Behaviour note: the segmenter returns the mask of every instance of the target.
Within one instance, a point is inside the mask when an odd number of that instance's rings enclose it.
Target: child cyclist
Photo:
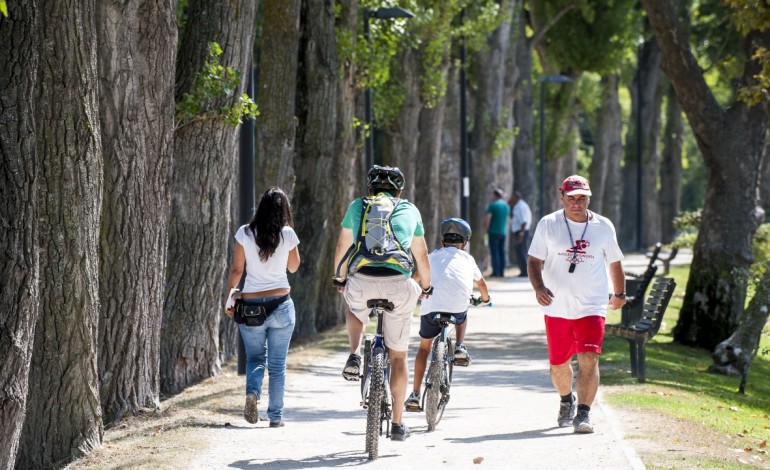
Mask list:
[[[442,247],[432,252],[429,256],[431,271],[431,282],[434,288],[433,295],[423,300],[421,306],[421,321],[419,334],[421,339],[414,365],[414,379],[413,390],[405,402],[406,411],[420,411],[420,388],[425,371],[432,341],[440,333],[440,326],[430,317],[433,312],[453,313],[456,319],[456,344],[454,356],[455,365],[469,365],[470,357],[463,343],[467,322],[467,312],[474,281],[480,290],[482,303],[489,303],[490,299],[486,283],[473,257],[464,250],[471,236],[471,228],[467,222],[459,218],[450,218],[443,221],[441,225]]]

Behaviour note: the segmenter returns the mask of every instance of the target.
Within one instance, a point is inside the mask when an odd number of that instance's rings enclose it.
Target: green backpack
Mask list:
[[[394,212],[401,200],[381,193],[374,196],[367,196],[362,198],[362,216],[357,239],[344,258],[348,260],[348,277],[363,267],[375,263],[387,265],[409,272],[414,271],[414,262],[410,250],[406,250],[398,240],[393,230],[391,219]]]

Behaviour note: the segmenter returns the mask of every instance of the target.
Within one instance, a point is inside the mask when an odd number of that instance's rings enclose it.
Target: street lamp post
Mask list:
[[[539,80],[540,86],[539,115],[539,142],[540,164],[540,194],[539,196],[540,214],[541,219],[545,214],[545,169],[546,171],[544,148],[545,117],[544,110],[545,83],[572,83],[572,78],[562,75],[549,75],[547,76],[541,76]]]
[[[459,101],[460,105],[460,167],[461,179],[460,196],[461,216],[463,220],[469,221],[469,200],[470,196],[469,179],[469,166],[467,132],[467,113],[466,90],[467,83],[466,74],[466,48],[465,35],[461,36],[460,51],[460,62],[459,81],[460,97]],[[464,21],[464,8],[461,12],[461,21]]]
[[[367,86],[364,91],[364,108],[366,129],[365,138],[365,174],[374,165],[373,124],[373,119],[371,87],[368,81]],[[398,7],[391,8],[380,8],[373,11],[367,8],[363,8],[363,33],[368,45],[371,45],[370,28],[370,19],[386,19],[411,18],[415,16],[411,11]]]

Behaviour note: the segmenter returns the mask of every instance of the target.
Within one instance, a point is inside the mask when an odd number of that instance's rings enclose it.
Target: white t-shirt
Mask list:
[[[429,256],[429,260],[431,268],[431,283],[434,289],[433,295],[421,302],[421,314],[425,315],[434,312],[459,313],[465,312],[468,308],[474,281],[481,279],[482,275],[474,259],[469,253],[454,247],[444,247],[433,251]]]
[[[564,211],[559,210],[542,218],[537,226],[528,254],[533,257],[544,260],[543,279],[545,286],[552,291],[555,296],[551,304],[541,308],[545,315],[570,319],[575,319],[593,315],[605,316],[608,305],[609,291],[608,269],[609,264],[624,259],[623,255],[618,245],[614,227],[609,219],[591,212],[591,217],[588,223],[565,222]],[[574,262],[576,266],[573,273],[569,272],[570,264]],[[571,232],[574,245],[571,244],[567,223]],[[573,256],[576,252],[576,257],[573,262]],[[585,228],[585,236],[581,236]]]
[[[282,230],[282,239],[272,256],[265,262],[259,258],[259,248],[256,243],[253,233],[248,229],[248,225],[242,225],[235,234],[235,240],[243,246],[246,259],[246,277],[242,292],[247,293],[260,292],[280,288],[290,288],[287,276],[287,265],[289,252],[299,244],[298,236],[290,226],[284,226]]]
[[[525,230],[529,230],[531,227],[531,211],[527,203],[521,198],[513,208],[512,213],[511,228],[512,232],[516,233],[521,229],[521,225],[526,223]]]

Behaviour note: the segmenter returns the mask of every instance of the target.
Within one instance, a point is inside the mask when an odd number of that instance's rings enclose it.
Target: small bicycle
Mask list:
[[[364,341],[363,365],[361,379],[361,404],[367,411],[366,438],[366,450],[370,461],[378,458],[378,443],[384,421],[386,437],[390,437],[390,425],[392,416],[391,401],[389,391],[389,373],[390,363],[388,351],[384,343],[383,334],[383,311],[393,311],[394,305],[386,299],[372,299],[367,301],[367,307],[372,309],[372,316],[377,318],[376,334],[367,335]]]
[[[461,366],[469,366],[469,359],[461,362],[454,360],[454,346],[449,334],[449,325],[457,324],[455,314],[439,312],[432,313],[432,318],[440,327],[440,332],[434,340],[432,345],[430,365],[426,375],[424,392],[422,398],[421,408],[425,410],[428,427],[428,431],[433,431],[443,416],[445,408],[450,398],[450,390],[454,365]],[[470,305],[477,306],[482,303],[481,298],[470,296]]]

